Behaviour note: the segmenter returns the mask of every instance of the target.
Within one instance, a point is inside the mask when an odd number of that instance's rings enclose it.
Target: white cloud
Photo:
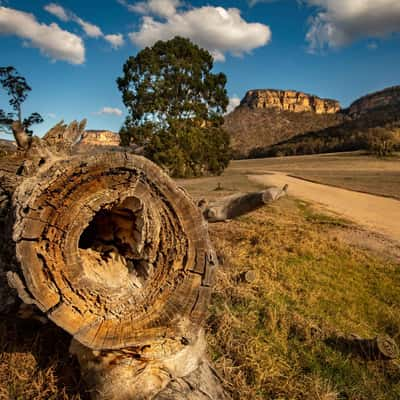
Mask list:
[[[116,49],[124,45],[124,39],[122,34],[110,34],[104,36],[104,39],[108,41],[114,49]]]
[[[241,101],[242,100],[238,97],[236,96],[229,98],[229,102],[226,113],[227,114],[228,114],[235,110],[234,109],[240,105]]]
[[[153,45],[158,40],[169,40],[176,36],[180,36],[188,38],[212,53],[217,61],[224,61],[226,53],[230,53],[235,56],[240,56],[251,51],[256,48],[266,45],[271,40],[271,32],[269,26],[258,23],[248,23],[241,17],[240,10],[235,8],[225,9],[221,7],[217,7],[205,6],[206,7],[195,8],[185,11],[177,11],[162,21],[158,21],[151,16],[147,15],[143,17],[141,26],[139,31],[130,33],[129,36],[132,42],[139,47],[144,47]]]
[[[101,29],[97,26],[86,21],[80,18],[75,16],[74,21],[79,24],[88,36],[93,38],[102,37],[103,35]]]
[[[118,108],[107,107],[103,107],[100,111],[93,113],[96,115],[109,115],[122,116],[123,112]]]
[[[44,7],[45,10],[52,14],[56,16],[63,21],[69,21],[70,19],[69,15],[67,13],[64,8],[54,3],[50,3]]]
[[[308,0],[308,4],[319,7],[318,13],[310,19],[310,27],[306,37],[311,52],[328,47],[333,48],[341,47],[361,38],[382,38],[394,33],[400,32],[400,0]]]
[[[56,119],[57,117],[57,115],[53,113],[47,113],[46,116],[51,119]]]
[[[52,14],[56,16],[60,19],[65,22],[69,21],[73,21],[80,25],[84,31],[89,37],[93,37],[95,38],[104,36],[101,29],[97,26],[86,21],[79,17],[75,14],[59,5],[55,3],[50,3],[44,7],[45,10]]]
[[[142,14],[153,14],[162,17],[168,17],[175,14],[177,9],[182,3],[178,0],[150,0],[146,1],[142,1],[134,4],[130,4],[125,1],[119,2],[126,6],[130,11]]]
[[[63,60],[75,64],[82,64],[85,60],[85,48],[82,39],[77,35],[61,29],[57,24],[53,23],[49,25],[39,23],[36,19],[34,15],[14,9],[4,7],[0,7],[0,34],[5,34],[14,35],[24,39],[24,43],[31,47],[39,48],[42,53],[54,60]]]
[[[116,49],[121,46],[124,42],[123,36],[120,34],[114,34],[104,35],[100,27],[84,20],[72,12],[55,3],[50,3],[44,7],[45,10],[61,19],[63,22],[72,21],[80,25],[88,37],[95,38],[103,37],[106,41],[110,43],[114,49]]]

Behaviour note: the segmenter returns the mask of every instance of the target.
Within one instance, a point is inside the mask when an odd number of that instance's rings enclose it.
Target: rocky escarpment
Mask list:
[[[6,155],[10,153],[15,151],[17,148],[15,141],[8,140],[4,139],[0,139],[0,156]]]
[[[225,117],[224,127],[231,137],[231,145],[233,149],[235,158],[248,158],[254,149],[270,146],[298,135],[316,131],[340,124],[345,117],[340,111],[339,101],[323,99],[300,92],[280,90],[250,90],[235,110]]]
[[[120,139],[118,134],[114,132],[106,130],[86,130],[83,134],[79,142],[80,145],[89,146],[99,146],[97,145],[106,146],[119,146],[120,142]]]
[[[82,135],[79,141],[75,144],[74,149],[77,153],[103,151],[105,148],[109,150],[118,147],[120,144],[120,139],[118,134],[114,132],[106,130],[86,130]]]
[[[273,108],[278,110],[295,112],[299,113],[304,112],[312,112],[318,114],[334,114],[340,111],[341,107],[338,101],[330,99],[323,99],[317,96],[308,94],[302,92],[290,90],[279,90],[268,89],[264,90],[251,90],[247,92],[241,103],[241,106],[246,106],[252,109],[269,109]]]
[[[393,86],[377,92],[364,96],[352,103],[348,110],[349,115],[353,117],[353,118],[369,112],[378,108],[386,107],[391,106],[398,106],[400,109],[400,86]]]

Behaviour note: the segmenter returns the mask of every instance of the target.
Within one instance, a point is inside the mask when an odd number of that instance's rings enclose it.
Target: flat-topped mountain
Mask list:
[[[371,128],[397,126],[400,122],[400,86],[394,86],[362,97],[351,104],[349,108],[341,109],[338,101],[289,90],[249,90],[238,107],[233,112],[226,116],[224,126],[230,135],[235,158],[259,157],[277,154],[307,154],[311,152],[338,151],[342,149],[354,150],[358,148],[366,131]]]
[[[259,157],[294,155],[347,151],[370,149],[380,140],[384,137],[390,142],[394,149],[400,149],[400,85],[364,96],[356,101],[347,109],[343,110],[337,115],[338,119],[336,124],[318,129],[311,129],[301,134],[294,135],[275,142],[271,140],[266,140],[264,145],[251,149],[248,155],[250,158]],[[262,120],[263,116],[259,115],[253,119]]]
[[[106,146],[119,146],[120,142],[120,139],[118,134],[114,132],[106,130],[86,130],[83,134],[79,142],[80,145],[99,146],[97,145]]]
[[[338,101],[329,99],[322,99],[316,96],[290,90],[271,90],[251,90],[247,92],[241,103],[233,112],[226,116],[224,126],[231,137],[231,145],[233,149],[235,158],[246,158],[254,149],[272,145],[310,131],[318,131],[322,129],[340,124],[344,117],[340,112],[340,105]]]
[[[330,99],[324,99],[317,96],[298,91],[290,90],[260,89],[255,90],[249,90],[246,94],[241,103],[241,106],[246,106],[253,109],[275,109],[283,111],[299,112],[313,112],[317,114],[334,114],[340,111],[341,107],[338,101]]]
[[[17,148],[15,141],[3,139],[0,139],[0,156],[8,154],[15,151]]]

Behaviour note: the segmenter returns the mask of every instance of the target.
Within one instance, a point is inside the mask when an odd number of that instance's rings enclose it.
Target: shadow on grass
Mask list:
[[[71,339],[69,335],[50,322],[44,325],[36,321],[17,319],[11,316],[0,316],[0,399],[6,398],[10,400],[31,400],[57,399],[64,400],[86,400],[90,398],[85,392],[80,376],[78,363],[69,355],[68,349]]]

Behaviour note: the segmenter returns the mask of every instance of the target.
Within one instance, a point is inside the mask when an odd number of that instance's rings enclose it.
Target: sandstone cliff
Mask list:
[[[274,141],[274,136],[265,138],[263,146],[251,149],[249,157],[261,157],[295,155],[362,150],[368,150],[373,135],[386,133],[400,132],[400,86],[396,86],[365,96],[356,101],[347,109],[336,115],[338,123],[318,130],[310,129],[303,134],[285,138],[283,134],[280,141]],[[250,144],[254,142],[254,136],[250,130],[243,130],[251,135],[247,138]],[[251,119],[260,121],[262,117],[259,110],[250,110],[254,112],[258,111],[259,114]],[[236,135],[232,139],[235,144],[240,135]],[[300,114],[290,113],[293,115],[303,116],[308,114]],[[394,144],[395,148],[400,149],[400,144]],[[333,117],[333,115],[325,115],[325,117]],[[315,117],[322,117],[322,115],[315,115]]]
[[[16,151],[17,147],[15,141],[3,139],[0,139],[0,156],[6,155],[12,152]]]
[[[86,130],[79,142],[79,145],[84,146],[119,146],[120,139],[118,134],[107,130]]]
[[[270,146],[298,135],[322,129],[340,124],[344,117],[340,112],[340,105],[338,101],[325,99],[295,91],[275,90],[250,90],[235,110],[225,117],[225,128],[231,136],[231,142],[235,158],[246,158],[256,148]]]
[[[348,110],[348,112],[353,118],[363,114],[365,114],[372,110],[379,108],[390,106],[400,106],[400,86],[393,86],[380,91],[364,96],[352,103]]]
[[[312,95],[301,92],[289,90],[276,90],[269,89],[265,90],[249,90],[241,103],[241,106],[246,106],[253,109],[265,109],[272,108],[284,111],[299,112],[312,112],[318,114],[334,114],[340,111],[341,107],[339,101],[328,99],[322,99],[314,95]]]

